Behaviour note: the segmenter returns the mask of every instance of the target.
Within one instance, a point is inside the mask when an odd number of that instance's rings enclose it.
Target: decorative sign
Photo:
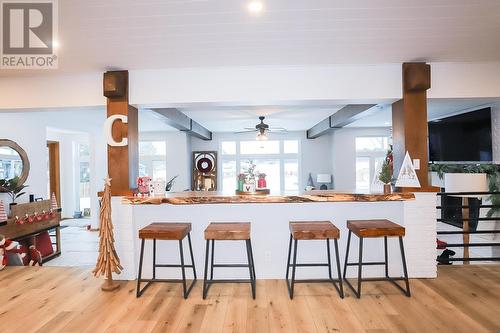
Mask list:
[[[118,115],[113,115],[107,118],[104,125],[105,135],[108,145],[116,147],[120,147],[127,146],[128,144],[128,139],[126,138],[122,138],[120,142],[116,141],[113,137],[112,132],[112,128],[115,121],[119,120],[123,123],[127,123],[129,118],[125,115],[116,114]]]
[[[411,158],[408,151],[407,151],[402,165],[395,185],[397,187],[416,187],[420,188],[421,186],[419,181]]]
[[[193,175],[192,190],[197,191],[217,191],[217,152],[213,151],[200,151],[198,152],[193,152]]]

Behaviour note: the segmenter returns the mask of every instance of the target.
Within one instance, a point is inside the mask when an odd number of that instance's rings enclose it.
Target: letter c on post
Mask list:
[[[128,139],[126,138],[122,138],[120,142],[114,140],[112,133],[112,127],[115,121],[120,120],[124,123],[128,123],[128,119],[126,115],[122,115],[116,114],[118,115],[113,115],[107,118],[104,125],[104,128],[106,140],[109,146],[119,147],[128,145]]]

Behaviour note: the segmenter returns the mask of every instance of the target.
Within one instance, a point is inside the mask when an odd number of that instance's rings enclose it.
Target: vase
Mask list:
[[[243,189],[244,192],[255,192],[255,183],[245,183]]]
[[[384,194],[390,194],[392,193],[392,189],[391,184],[384,184],[383,188],[384,192]]]
[[[266,178],[265,180],[265,178],[261,178],[259,179],[258,180],[258,187],[259,189],[263,189],[267,188]]]
[[[243,192],[244,180],[238,180],[237,189],[237,190],[241,192],[242,190]]]

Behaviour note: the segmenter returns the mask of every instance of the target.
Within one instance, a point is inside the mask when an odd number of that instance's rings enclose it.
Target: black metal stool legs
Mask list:
[[[197,280],[196,271],[194,265],[194,256],[193,256],[191,240],[189,233],[188,235],[188,240],[192,265],[187,266],[184,262],[184,253],[182,240],[179,240],[180,259],[181,261],[182,280],[183,288],[183,295],[186,300],[188,296],[194,286],[194,285]],[[187,287],[186,276],[185,271],[185,267],[189,267],[192,266],[193,270],[193,280],[191,284],[187,290]]]
[[[182,283],[183,287],[183,297],[186,299],[194,286],[197,280],[196,272],[190,234],[188,234],[188,238],[191,261],[191,265],[185,265],[184,259],[183,240],[179,240],[180,265],[170,264],[156,264],[156,239],[153,239],[153,275],[152,279],[142,279],[142,270],[144,251],[145,239],[142,239],[141,244],[141,248],[137,284],[136,297],[140,297],[149,286],[154,282]],[[156,279],[156,268],[158,267],[181,268],[182,275],[182,279]],[[186,278],[185,268],[193,268],[193,280],[188,289]],[[142,282],[148,282],[142,289],[140,287]]]
[[[328,282],[332,283],[342,299],[344,296],[340,264],[340,262],[337,239],[334,240],[336,255],[336,262],[338,279],[333,279],[332,271],[330,246],[329,239],[326,239],[327,255],[328,263],[317,263],[297,264],[297,255],[298,241],[296,238],[294,241],[292,235],[290,235],[287,264],[286,281],[290,299],[293,299],[295,283],[321,283]],[[328,267],[328,279],[305,279],[297,280],[295,279],[296,273],[296,267]],[[292,241],[293,243],[293,261],[291,262]],[[292,268],[292,271],[291,282],[289,276],[290,267]]]
[[[361,288],[362,282],[369,281],[388,281],[392,283],[407,296],[411,296],[405,256],[403,243],[403,239],[399,235],[399,240],[403,269],[404,276],[396,278],[389,276],[388,267],[388,255],[387,236],[384,237],[384,262],[367,262],[363,263],[363,237],[359,237],[359,258],[357,263],[349,263],[349,252],[351,235],[351,231],[349,231],[343,277],[348,286],[353,292],[357,298],[361,298]],[[362,269],[363,265],[384,265],[385,273],[385,278],[362,278]],[[358,266],[357,291],[346,278],[347,268],[349,266]],[[405,281],[406,289],[402,288],[396,281]]]
[[[145,289],[149,286],[149,282],[141,291],[140,288],[142,273],[143,257],[144,251],[145,239],[142,239],[141,242],[140,258],[139,265],[139,269],[137,283],[136,293],[136,297],[140,297]]]
[[[406,284],[406,292],[404,289],[403,292],[405,292],[406,296],[411,297],[411,293],[410,288],[408,274],[407,270],[406,259],[404,250],[404,246],[402,237],[399,237],[399,241],[401,253],[403,267],[405,286]]]
[[[251,247],[250,240],[246,240],[247,258],[248,265],[250,278],[251,282],[252,294],[253,299],[257,298],[256,297],[256,281],[254,267],[253,260],[253,256],[251,253]]]
[[[293,299],[294,292],[295,278],[296,269],[297,263],[296,265],[297,251],[297,247],[298,241],[296,240],[293,241],[294,243],[294,249],[293,262],[294,263],[290,264],[290,253],[292,244],[292,236],[290,236],[290,240],[289,253],[288,258],[289,256],[288,263],[286,280],[289,293],[291,299]],[[292,267],[292,273],[291,282],[289,282],[288,277],[288,272],[290,267]]]
[[[203,299],[206,299],[207,294],[210,286],[214,283],[250,283],[252,290],[252,296],[254,300],[256,297],[256,279],[255,268],[252,249],[251,240],[245,240],[247,257],[247,264],[216,264],[214,258],[215,240],[206,240],[205,267],[204,273],[203,294]],[[222,280],[213,278],[214,274],[213,272],[215,267],[224,268],[234,267],[245,268],[249,268],[249,279],[226,279]],[[208,279],[209,265],[210,267],[210,279]],[[210,251],[210,243],[211,245],[211,254]],[[209,256],[210,258],[210,264],[209,261]]]
[[[203,299],[205,299],[208,290],[207,281],[208,266],[209,252],[209,247],[210,241],[208,240],[206,240],[206,246],[205,265],[204,272],[203,291]],[[213,264],[212,265],[213,267]]]
[[[344,298],[343,282],[342,278],[342,274],[341,270],[339,253],[338,244],[338,240],[334,238],[334,243],[336,255],[337,268],[338,282],[338,288],[336,283],[334,281],[333,284],[339,293],[340,297]],[[330,275],[330,278],[333,282],[333,279]]]

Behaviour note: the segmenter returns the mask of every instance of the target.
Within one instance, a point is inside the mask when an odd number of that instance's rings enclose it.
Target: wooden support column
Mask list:
[[[430,87],[431,77],[430,65],[423,63],[403,63],[402,67],[403,97],[404,98],[392,104],[392,118],[393,138],[394,160],[394,174],[397,178],[407,150],[413,160],[420,159],[420,169],[416,171],[419,180],[422,188],[403,188],[402,191],[407,192],[418,192],[437,191],[437,188],[431,187],[428,178],[428,131],[427,108],[427,91]]]
[[[128,71],[109,71],[104,74],[103,86],[104,96],[107,97],[107,117],[115,115],[123,115],[127,116],[127,123],[120,121],[115,121],[112,127],[112,133],[113,139],[119,142],[124,138],[128,138],[128,144],[125,146],[107,146],[108,154],[108,174],[111,179],[112,177],[111,188],[112,195],[131,195],[131,189],[136,188],[136,181],[138,174],[138,110],[129,104],[128,79]]]

